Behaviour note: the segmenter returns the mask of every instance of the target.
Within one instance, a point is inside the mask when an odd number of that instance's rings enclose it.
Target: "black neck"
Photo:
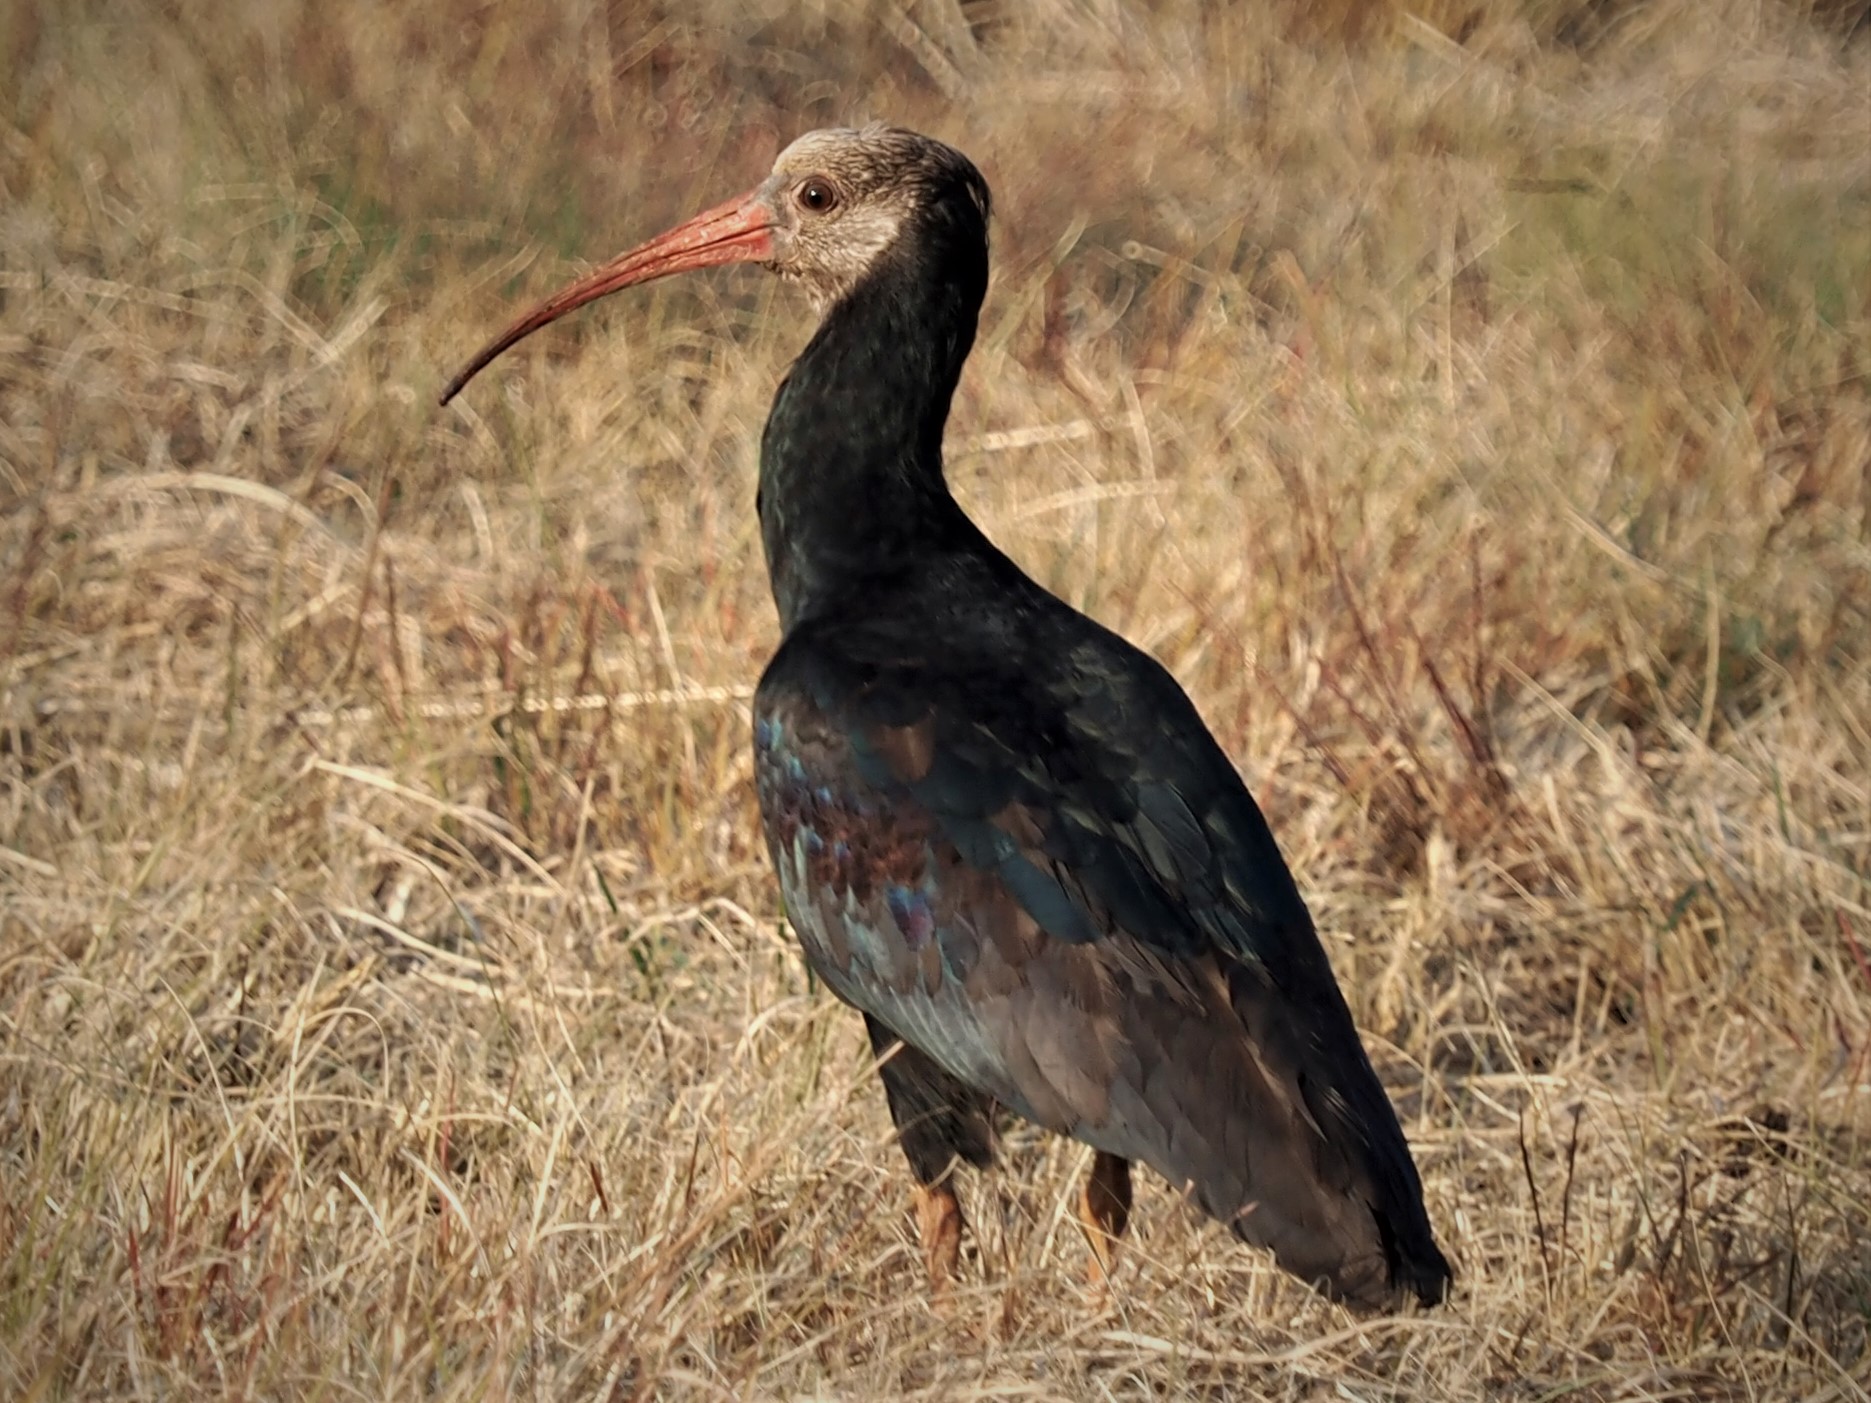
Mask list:
[[[951,226],[900,239],[847,295],[834,304],[777,393],[762,439],[759,512],[769,573],[784,630],[845,594],[877,586],[906,568],[916,553],[951,546],[977,534],[949,493],[941,466],[941,439],[960,370],[973,342],[987,272],[985,238]]]

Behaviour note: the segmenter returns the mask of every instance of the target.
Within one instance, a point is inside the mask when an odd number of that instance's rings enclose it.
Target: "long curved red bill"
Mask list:
[[[439,402],[445,406],[477,373],[515,343],[576,308],[621,289],[675,273],[744,261],[767,261],[773,256],[772,216],[757,191],[716,206],[608,262],[529,311],[488,344],[446,385]]]

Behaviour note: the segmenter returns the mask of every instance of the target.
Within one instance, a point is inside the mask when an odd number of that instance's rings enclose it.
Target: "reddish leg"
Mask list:
[[[915,1191],[915,1205],[921,1245],[934,1294],[938,1297],[947,1295],[955,1277],[958,1263],[963,1219],[958,1199],[949,1179],[932,1185],[919,1185]]]

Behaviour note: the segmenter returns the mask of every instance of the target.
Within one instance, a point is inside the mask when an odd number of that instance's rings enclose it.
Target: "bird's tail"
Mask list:
[[[1362,1309],[1385,1310],[1412,1298],[1425,1306],[1443,1303],[1452,1288],[1453,1270],[1436,1242],[1426,1211],[1421,1180],[1392,1104],[1373,1069],[1343,999],[1334,985],[1329,1000],[1303,1011],[1283,1006],[1271,1018],[1265,1010],[1268,991],[1245,969],[1229,981],[1236,1010],[1249,1025],[1264,1083],[1259,1097],[1304,1112],[1288,1121],[1291,1136],[1281,1151],[1294,1165],[1285,1182],[1297,1186],[1291,1211],[1332,1227],[1297,1249],[1270,1240],[1283,1265],[1321,1284],[1328,1294]]]
[[[1131,1127],[1135,1144],[1100,1146],[1150,1164],[1174,1183],[1188,1186],[1199,1205],[1248,1242],[1271,1249],[1281,1267],[1355,1309],[1391,1310],[1411,1298],[1429,1305],[1446,1300],[1453,1274],[1431,1231],[1418,1174],[1391,1104],[1368,1061],[1341,996],[1328,1007],[1302,1008],[1244,964],[1228,972],[1226,992],[1213,991],[1232,1006],[1195,1019],[1163,1000],[1128,1000],[1126,1030],[1144,1076],[1112,1089],[1122,1103],[1116,1123]]]

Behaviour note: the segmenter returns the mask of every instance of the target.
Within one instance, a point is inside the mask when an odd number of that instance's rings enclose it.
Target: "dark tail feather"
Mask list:
[[[1329,1073],[1333,1093],[1322,1094],[1321,1077],[1302,1075],[1299,1081],[1302,1097],[1326,1136],[1350,1162],[1354,1186],[1371,1217],[1387,1269],[1386,1290],[1373,1283],[1364,1292],[1343,1294],[1348,1304],[1376,1310],[1392,1308],[1410,1297],[1426,1307],[1445,1303],[1452,1289],[1453,1271],[1437,1243],[1427,1213],[1421,1179],[1395,1111],[1347,1017],[1335,1067]]]
[[[1454,1271],[1423,1223],[1423,1230],[1413,1234],[1407,1246],[1399,1240],[1395,1225],[1386,1213],[1374,1208],[1373,1215],[1390,1269],[1390,1284],[1397,1300],[1411,1295],[1424,1307],[1444,1304],[1452,1291]]]
[[[1311,1122],[1288,1124],[1286,1151],[1297,1170],[1283,1179],[1291,1200],[1283,1217],[1320,1224],[1311,1232],[1276,1232],[1271,1221],[1259,1232],[1250,1218],[1236,1224],[1242,1236],[1272,1246],[1283,1265],[1351,1307],[1372,1312],[1392,1309],[1411,1298],[1428,1306],[1442,1303],[1449,1295],[1454,1274],[1436,1242],[1425,1205],[1421,1181],[1393,1105],[1377,1077],[1335,983],[1316,989],[1310,1007],[1295,1008],[1290,994],[1269,988],[1257,972],[1239,965],[1230,971],[1232,1000],[1268,1074],[1296,1094]],[[1279,1124],[1273,1109],[1274,1096],[1258,1117],[1264,1127]],[[1261,1174],[1264,1193],[1282,1180]],[[1260,1152],[1265,1162],[1268,1137],[1263,1134]]]

